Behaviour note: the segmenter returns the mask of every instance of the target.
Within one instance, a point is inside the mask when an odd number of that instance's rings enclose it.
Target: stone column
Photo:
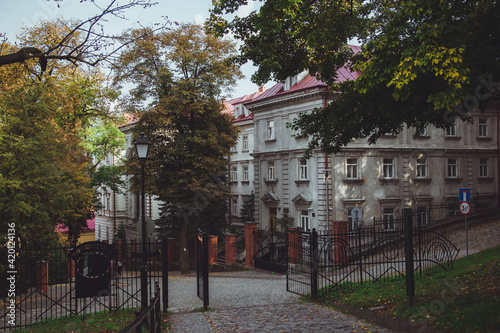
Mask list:
[[[254,232],[257,228],[257,223],[253,222],[249,222],[245,224],[245,239],[246,259],[245,264],[250,267],[254,267],[254,261],[256,249],[255,246],[255,239]]]
[[[226,262],[228,264],[235,264],[236,262],[236,235],[232,234],[226,234],[225,237],[225,242]]]

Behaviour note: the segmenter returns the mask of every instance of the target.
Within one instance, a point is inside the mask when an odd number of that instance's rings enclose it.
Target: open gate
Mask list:
[[[288,247],[287,240],[287,236],[286,232],[278,232],[272,228],[266,231],[258,230],[254,230],[255,250],[256,248],[254,263],[256,268],[272,271],[277,273],[284,274],[287,270]]]

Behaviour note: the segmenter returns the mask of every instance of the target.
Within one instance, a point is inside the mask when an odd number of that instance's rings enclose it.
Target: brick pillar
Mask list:
[[[257,228],[257,223],[251,222],[249,222],[245,224],[245,239],[246,259],[245,264],[250,267],[254,267],[254,260],[256,248],[255,247],[255,239],[254,232]]]
[[[209,260],[209,264],[216,264],[218,260],[218,243],[217,236],[216,236],[210,235],[212,236],[209,236],[208,256]]]
[[[290,264],[294,264],[298,263],[298,261],[302,260],[302,253],[303,249],[302,246],[300,228],[293,228],[295,229],[290,228],[288,231],[288,244],[289,254],[288,252],[289,260]]]
[[[349,260],[349,249],[348,226],[348,221],[342,221],[338,222],[332,221],[333,246],[333,253],[334,263],[338,265],[344,265],[348,264]]]
[[[136,253],[136,241],[137,240],[133,239],[131,241],[131,253]]]
[[[235,264],[236,262],[236,235],[232,234],[226,234],[225,237],[225,242],[226,262],[228,264]]]
[[[36,263],[36,289],[40,291],[46,295],[48,294],[48,262],[44,261],[41,261]]]
[[[118,257],[121,258],[123,257],[123,240],[121,239],[117,239],[115,243],[115,247],[118,254]]]
[[[75,261],[73,259],[69,259],[67,262],[67,266],[68,274],[70,279],[74,277],[75,277],[76,268],[75,264],[76,265]]]
[[[167,242],[168,252],[168,262],[174,262],[176,258],[176,239],[174,238],[168,238]]]

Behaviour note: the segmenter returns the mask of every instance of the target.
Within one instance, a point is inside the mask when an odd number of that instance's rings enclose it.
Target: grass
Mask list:
[[[396,318],[406,320],[417,325],[428,325],[444,331],[455,332],[500,332],[500,245],[455,261],[453,269],[449,271],[431,272],[415,275],[415,289],[414,306],[409,308],[405,285],[405,279],[395,278],[389,281],[375,283],[353,284],[346,288],[331,294],[320,301],[326,304],[341,303],[360,309],[366,309],[382,307],[377,313]]]
[[[55,333],[59,332],[70,333],[91,333],[100,332],[107,333],[118,332],[135,319],[134,310],[132,309],[128,309],[110,312],[106,311],[86,315],[83,318],[83,315],[53,319],[47,321],[39,324],[22,329],[15,330],[14,333]],[[167,328],[166,314],[162,312],[162,332]]]

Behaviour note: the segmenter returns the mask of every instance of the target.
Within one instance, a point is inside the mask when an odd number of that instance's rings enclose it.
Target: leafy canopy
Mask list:
[[[281,81],[306,69],[327,84],[331,94],[341,92],[327,107],[299,117],[292,125],[295,129],[302,128],[303,135],[311,138],[310,149],[321,148],[330,152],[336,152],[356,138],[368,138],[372,144],[384,133],[398,133],[406,125],[420,130],[430,124],[442,128],[456,117],[466,120],[471,110],[484,107],[498,98],[500,75],[500,63],[498,57],[500,49],[500,8],[496,0],[474,1],[470,0],[430,1],[411,0],[395,2],[391,0],[348,1],[344,0],[268,0],[256,11],[245,17],[234,16],[235,11],[247,1],[221,0],[215,2],[209,22],[210,29],[221,35],[231,33],[243,41],[239,62],[252,61],[259,67],[252,80],[259,83],[272,79]],[[356,81],[338,83],[337,70],[345,65],[361,74]],[[346,45],[353,40],[359,41],[363,47],[361,52],[354,55]],[[225,15],[233,15],[229,21]]]

